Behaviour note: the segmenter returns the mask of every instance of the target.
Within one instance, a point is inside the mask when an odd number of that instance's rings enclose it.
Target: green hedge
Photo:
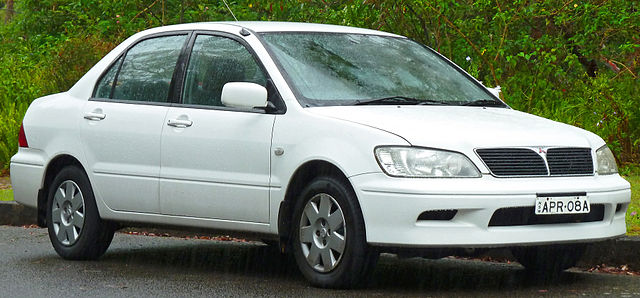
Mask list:
[[[598,134],[610,144],[619,162],[624,165],[640,163],[640,82],[638,71],[640,67],[640,4],[636,1],[503,1],[405,0],[324,1],[227,1],[240,20],[273,20],[330,23],[378,29],[408,36],[426,44],[448,57],[489,86],[502,86],[504,100],[514,108],[584,128]],[[101,1],[15,0],[17,13],[11,22],[0,27],[3,38],[0,47],[0,169],[16,149],[16,136],[22,116],[29,102],[38,96],[66,90],[90,67],[114,46],[135,32],[160,25],[185,22],[233,20],[221,1],[207,5],[192,1],[159,0]]]

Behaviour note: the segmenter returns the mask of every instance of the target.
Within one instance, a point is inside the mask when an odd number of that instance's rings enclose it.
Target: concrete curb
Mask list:
[[[611,266],[615,266],[628,265],[629,269],[633,270],[640,271],[640,237],[623,237],[618,239],[602,241],[590,246],[577,266],[584,268],[589,268],[597,265],[604,264]],[[19,226],[36,224],[37,215],[35,208],[29,208],[14,202],[0,202],[0,225],[8,225]],[[488,256],[497,259],[507,259],[514,260],[508,249],[501,249],[488,254]],[[143,231],[153,231],[158,234],[162,234],[163,229],[145,228],[135,228],[132,230]],[[192,233],[184,232],[187,235]]]
[[[37,223],[37,211],[33,208],[29,208],[11,201],[7,202],[3,201],[0,201],[0,225],[11,225],[15,226],[32,225]]]
[[[640,237],[630,237],[627,236],[610,240],[596,242],[589,246],[580,261],[578,262],[577,267],[582,268],[590,268],[604,264],[611,267],[618,267],[623,265],[627,265],[629,270],[640,271]],[[482,256],[495,260],[502,260],[517,261],[508,248],[491,250]]]
[[[628,265],[629,269],[637,271],[640,271],[640,237],[630,237],[626,236],[624,237],[612,240],[607,240],[590,246],[585,253],[581,261],[578,265],[582,267],[591,267],[596,265],[605,264],[609,266],[613,266]]]
[[[11,202],[0,202],[0,225],[21,226],[28,225],[32,225],[36,224],[37,218],[37,214],[36,209],[26,207],[15,202],[9,201]]]

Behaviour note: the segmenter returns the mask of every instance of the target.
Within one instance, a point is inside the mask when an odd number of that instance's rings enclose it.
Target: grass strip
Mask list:
[[[0,189],[0,201],[13,201],[13,190],[11,189]]]

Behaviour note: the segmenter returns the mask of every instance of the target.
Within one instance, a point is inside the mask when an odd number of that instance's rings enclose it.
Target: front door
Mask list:
[[[181,104],[169,109],[162,135],[160,181],[160,206],[163,214],[261,223],[269,222],[269,185],[271,134],[275,116],[255,111],[241,110],[223,106],[220,99],[223,85],[228,82],[252,82],[266,86],[265,74],[242,43],[228,37],[200,34],[194,40],[186,72]]]

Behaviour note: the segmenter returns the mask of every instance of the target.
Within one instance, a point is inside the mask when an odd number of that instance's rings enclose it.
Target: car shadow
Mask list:
[[[193,241],[185,240],[181,243],[164,246],[148,246],[130,249],[120,248],[108,251],[100,260],[101,262],[134,264],[163,269],[168,267],[171,271],[212,272],[265,276],[295,276],[299,275],[294,261],[287,256],[279,253],[276,248],[259,243],[244,243],[213,241]]]
[[[281,254],[276,248],[258,243],[247,243],[208,241],[185,241],[167,245],[158,245],[135,248],[118,248],[109,250],[99,262],[123,268],[139,267],[156,272],[182,272],[208,274],[227,274],[273,280],[283,280],[304,286],[308,285],[298,270],[294,260],[290,256]],[[536,288],[544,285],[580,283],[584,278],[582,274],[571,272],[564,272],[552,282],[530,275],[517,264],[497,263],[449,258],[434,260],[419,258],[401,259],[389,254],[382,254],[371,280],[365,287],[364,291],[391,291],[395,293],[417,294],[432,291],[445,291],[460,292],[482,290],[486,291],[512,289]]]

